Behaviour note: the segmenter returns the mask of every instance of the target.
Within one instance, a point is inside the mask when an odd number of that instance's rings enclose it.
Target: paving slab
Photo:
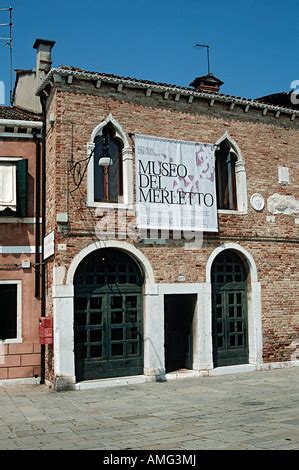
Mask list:
[[[29,450],[62,449],[66,450],[93,449],[115,450],[120,449],[167,450],[171,449],[184,450],[222,449],[229,450],[290,450],[299,448],[299,406],[298,401],[299,367],[285,369],[190,379],[160,383],[143,383],[129,386],[65,392],[56,392],[44,386],[33,385],[23,386],[1,386],[0,391],[0,450],[24,449]]]

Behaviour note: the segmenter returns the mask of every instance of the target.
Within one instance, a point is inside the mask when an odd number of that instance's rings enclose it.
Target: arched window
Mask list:
[[[120,202],[123,195],[123,184],[122,153],[123,145],[120,139],[116,135],[116,131],[112,124],[108,123],[102,130],[102,135],[97,135],[94,141],[95,145],[94,156],[94,200],[97,202]]]
[[[87,155],[92,157],[88,166],[87,204],[91,207],[109,207],[127,209],[131,209],[133,202],[133,153],[128,139],[124,131],[121,126],[110,113],[107,118],[94,128],[89,142],[87,146]]]
[[[236,168],[237,156],[227,138],[220,143],[219,148],[215,153],[216,159],[216,177],[217,197],[218,209],[234,210],[238,210],[237,199],[236,176]]]

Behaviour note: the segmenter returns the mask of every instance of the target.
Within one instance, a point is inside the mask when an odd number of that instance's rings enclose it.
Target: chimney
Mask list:
[[[212,74],[213,73],[209,73],[208,75],[198,77],[194,79],[190,85],[190,86],[195,88],[195,90],[199,92],[215,94],[220,92],[219,91],[221,86],[225,82],[223,82]]]
[[[37,88],[50,70],[52,63],[52,56],[51,52],[54,45],[55,45],[55,41],[48,40],[44,39],[36,39],[35,44],[34,42],[33,48],[37,50],[36,57],[36,68]]]

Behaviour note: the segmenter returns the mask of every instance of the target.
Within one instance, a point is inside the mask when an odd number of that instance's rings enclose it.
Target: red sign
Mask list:
[[[39,332],[40,344],[44,345],[47,344],[53,344],[53,321],[52,317],[41,317],[39,321]]]

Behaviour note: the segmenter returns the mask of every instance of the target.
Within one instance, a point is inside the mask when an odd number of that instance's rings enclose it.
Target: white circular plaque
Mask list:
[[[265,201],[262,195],[258,193],[256,193],[252,195],[250,201],[251,205],[255,211],[261,211],[264,209],[265,205]]]

